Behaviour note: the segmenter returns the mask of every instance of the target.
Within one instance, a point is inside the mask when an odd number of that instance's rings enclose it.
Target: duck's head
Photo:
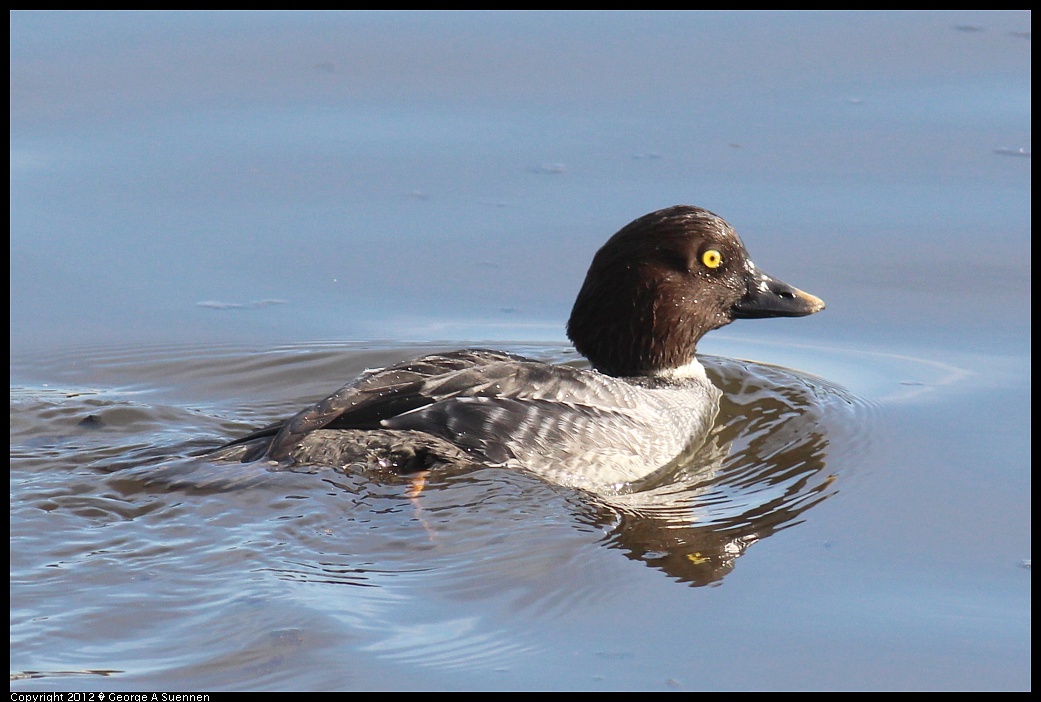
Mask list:
[[[706,333],[739,318],[791,317],[810,315],[825,308],[823,300],[764,274],[752,263],[740,238],[726,221],[705,209],[681,204],[642,216],[615,233],[595,255],[566,326],[568,337],[597,370],[613,376],[659,375],[687,365],[693,360],[697,342]]]

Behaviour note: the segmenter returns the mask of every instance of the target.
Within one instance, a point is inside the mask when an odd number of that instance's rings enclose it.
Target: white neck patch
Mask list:
[[[685,379],[696,379],[708,382],[706,373],[703,366],[695,357],[687,364],[674,368],[664,370],[656,374],[658,377],[676,380]]]

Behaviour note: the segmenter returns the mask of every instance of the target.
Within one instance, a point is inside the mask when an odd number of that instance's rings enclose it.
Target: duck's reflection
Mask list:
[[[780,530],[799,523],[802,513],[837,492],[834,477],[828,469],[829,452],[850,447],[844,439],[855,429],[859,400],[829,383],[784,369],[728,359],[708,358],[704,362],[714,382],[724,391],[714,431],[688,460],[627,494],[598,498],[599,518],[612,526],[607,543],[677,579],[698,586],[717,583],[734,568],[735,562],[750,546]]]

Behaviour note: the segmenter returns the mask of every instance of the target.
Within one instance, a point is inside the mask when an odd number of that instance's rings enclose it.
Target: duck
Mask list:
[[[618,494],[689,457],[709,434],[719,410],[720,390],[711,382],[696,355],[697,342],[707,333],[739,319],[806,316],[825,309],[823,300],[764,273],[754,264],[736,231],[721,217],[699,206],[677,205],[643,215],[621,228],[595,253],[566,324],[567,337],[589,365],[552,364],[493,349],[475,348],[431,354],[379,369],[368,370],[332,394],[289,417],[226,443],[211,454],[215,460],[264,463],[274,470],[308,466],[349,468],[353,464],[410,475],[443,466],[493,466],[526,471],[552,483],[602,494]]]

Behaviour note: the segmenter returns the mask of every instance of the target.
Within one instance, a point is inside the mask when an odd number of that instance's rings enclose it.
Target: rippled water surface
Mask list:
[[[12,13],[11,24],[11,690],[435,690],[1030,689],[1030,13],[1014,11],[827,13]],[[826,299],[828,310],[807,319],[740,321],[703,339],[701,360],[724,395],[712,434],[688,460],[617,495],[594,495],[496,467],[438,470],[421,479],[359,468],[286,471],[207,461],[205,451],[327,395],[363,370],[458,346],[494,347],[555,363],[580,363],[562,328],[593,251],[634,216],[682,201],[709,207],[733,223],[761,268]]]

